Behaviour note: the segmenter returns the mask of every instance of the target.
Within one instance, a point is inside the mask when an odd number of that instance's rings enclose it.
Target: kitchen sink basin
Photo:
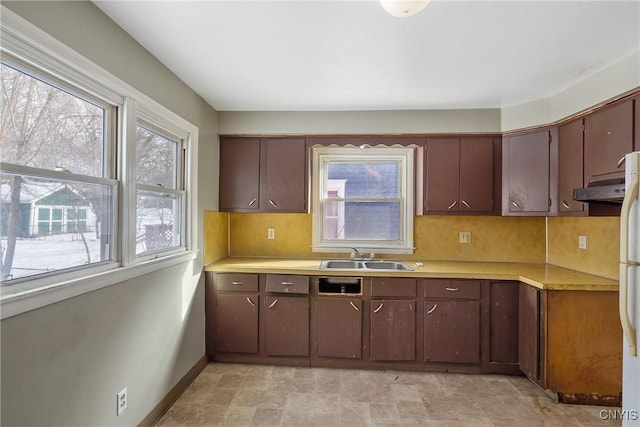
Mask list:
[[[411,268],[406,264],[402,262],[394,261],[385,261],[381,260],[379,261],[368,261],[364,263],[365,268],[375,270],[392,270],[407,271],[411,271]]]
[[[412,269],[405,263],[397,261],[375,260],[323,260],[320,265],[320,269],[331,270],[348,270],[371,271],[411,271]]]

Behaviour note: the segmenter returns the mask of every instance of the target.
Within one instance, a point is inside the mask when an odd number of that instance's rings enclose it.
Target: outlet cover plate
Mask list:
[[[459,232],[459,243],[465,243],[463,244],[471,243],[472,238],[471,236],[471,232],[467,231],[463,231]]]
[[[125,388],[118,393],[117,394],[117,413],[118,417],[120,415],[127,409],[128,405],[128,391],[126,386]]]

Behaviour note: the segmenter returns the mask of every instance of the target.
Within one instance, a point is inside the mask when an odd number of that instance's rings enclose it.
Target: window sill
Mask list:
[[[9,293],[7,289],[3,289],[3,294],[0,300],[0,319],[4,319],[90,292],[103,288],[159,270],[194,260],[198,257],[199,251],[189,251],[143,262],[125,267],[121,267],[79,278],[56,283],[43,284],[37,288]]]

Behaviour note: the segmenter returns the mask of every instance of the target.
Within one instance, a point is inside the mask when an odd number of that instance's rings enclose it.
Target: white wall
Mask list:
[[[321,112],[218,112],[219,132],[224,135],[251,134],[399,134],[444,133],[493,133],[500,132],[500,111],[496,109],[479,109],[477,110],[433,110],[411,111],[345,111]]]
[[[58,425],[72,426],[105,425],[114,426],[138,424],[166,394],[205,354],[204,333],[204,289],[201,257],[195,261],[176,266],[5,319],[0,323],[1,341],[1,425],[14,426]],[[3,2],[3,5],[123,80],[199,127],[199,213],[198,248],[202,249],[202,221],[204,209],[217,209],[218,144],[216,112],[197,95],[90,2]],[[129,393],[129,408],[125,414],[116,417],[116,393],[126,386]]]
[[[220,135],[233,135],[338,134],[426,134],[449,133],[497,133],[550,124],[590,108],[640,87],[640,52],[634,52],[626,57],[573,84],[557,94],[529,102],[499,109],[401,111],[319,111],[287,112],[257,111],[244,112],[228,111],[218,113]]]

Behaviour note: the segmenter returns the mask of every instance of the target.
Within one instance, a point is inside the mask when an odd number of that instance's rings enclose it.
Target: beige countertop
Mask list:
[[[405,261],[414,271],[381,271],[377,272],[348,270],[323,270],[319,268],[321,259],[277,258],[241,258],[229,257],[207,265],[204,271],[218,272],[292,274],[334,276],[363,276],[473,279],[502,280],[513,280],[523,282],[541,289],[556,290],[618,291],[618,281],[588,274],[552,265],[544,264],[490,262],[426,261],[421,262]]]

